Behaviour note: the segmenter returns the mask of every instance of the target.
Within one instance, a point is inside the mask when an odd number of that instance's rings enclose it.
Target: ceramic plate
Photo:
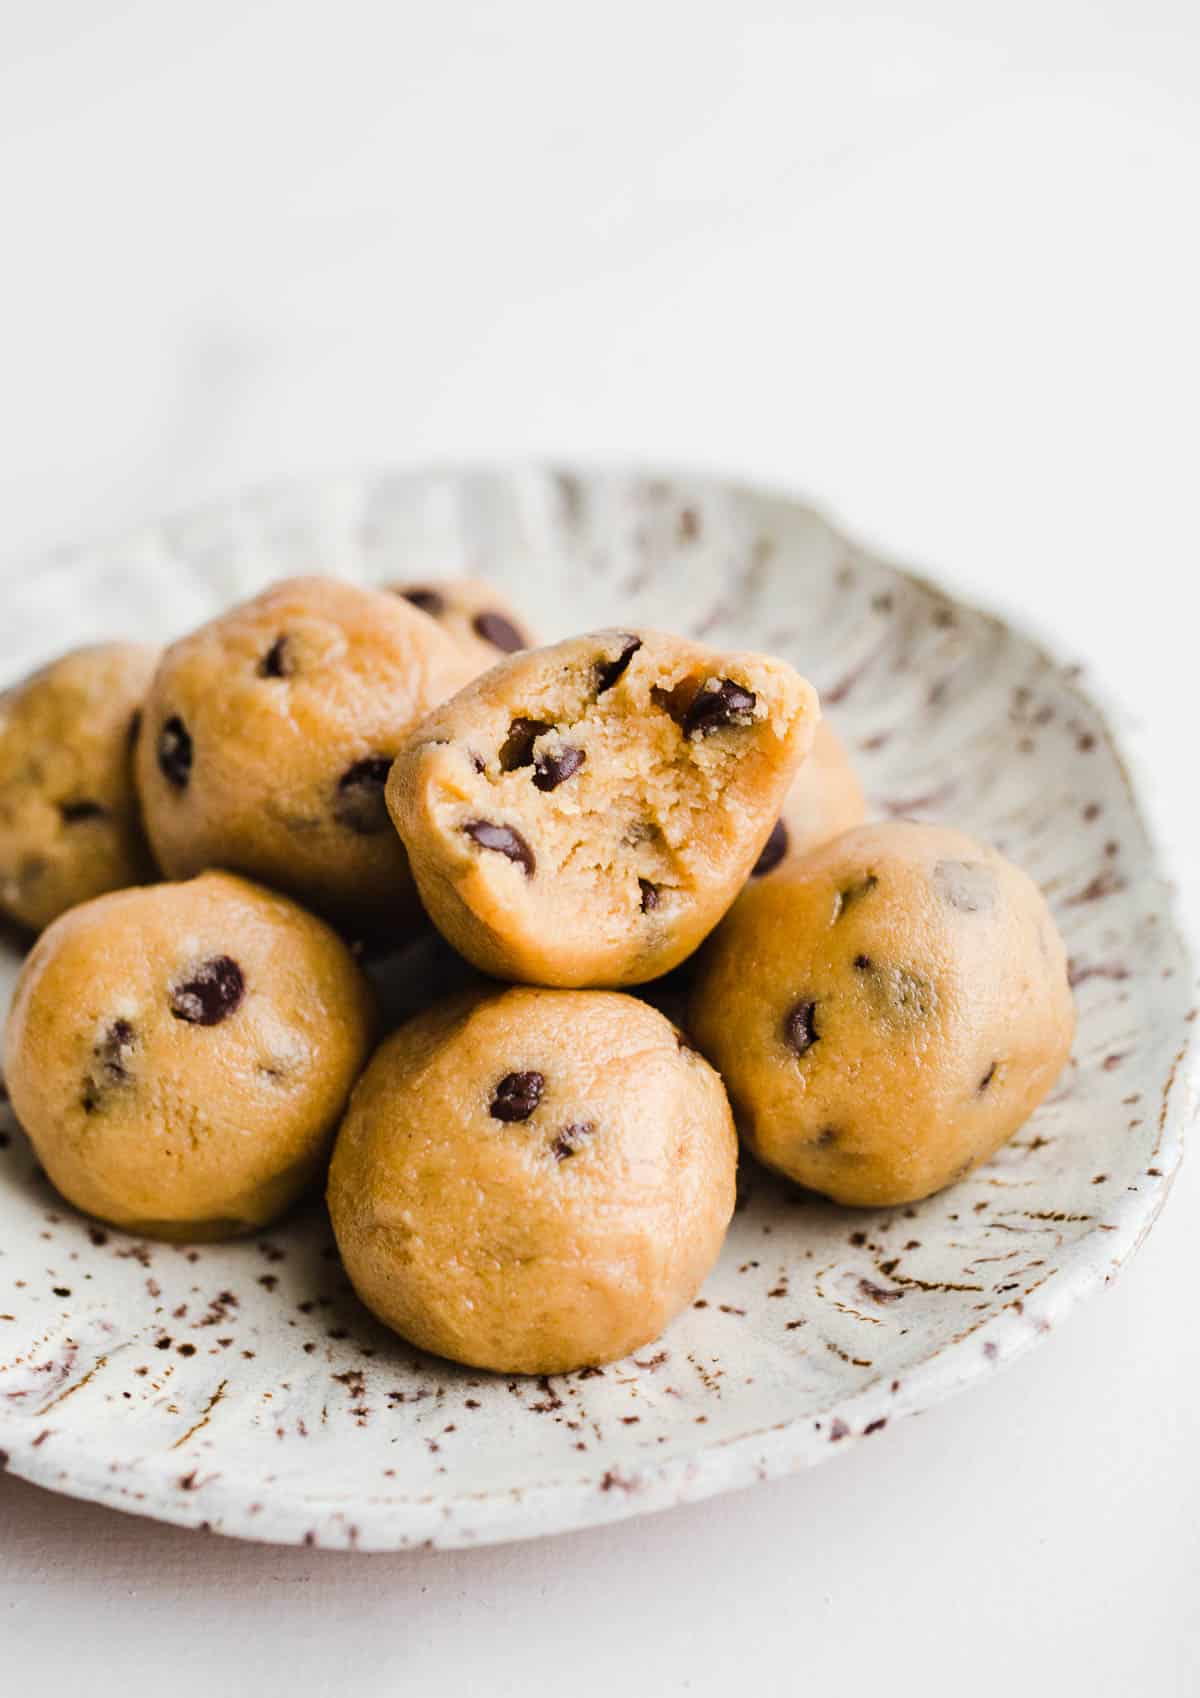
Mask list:
[[[524,469],[384,475],[274,491],[204,510],[112,545],[62,554],[8,580],[0,641],[0,679],[12,678],[69,644],[103,637],[175,635],[279,575],[322,570],[370,581],[468,572],[494,577],[548,639],[608,624],[657,626],[784,655],[812,678],[860,765],[876,814],[952,822],[994,842],[1042,883],[1068,942],[1080,1018],[1073,1060],[1054,1095],[997,1158],[957,1187],[916,1207],[850,1213],[799,1194],[747,1166],[726,1250],[700,1298],[656,1345],[613,1367],[540,1380],[490,1378],[417,1354],[373,1322],[347,1289],[319,1203],[254,1241],[189,1249],[139,1241],[78,1217],[48,1188],[8,1110],[0,1108],[0,1440],[9,1469],[49,1488],[179,1523],[255,1539],[369,1549],[457,1545],[540,1534],[645,1512],[818,1463],[909,1413],[989,1376],[1050,1331],[1072,1304],[1113,1276],[1153,1221],[1174,1175],[1192,1106],[1191,973],[1156,850],[1105,720],[1076,678],[1024,635],[866,553],[797,501],[700,478]],[[0,996],[6,1004],[19,954],[0,942]]]

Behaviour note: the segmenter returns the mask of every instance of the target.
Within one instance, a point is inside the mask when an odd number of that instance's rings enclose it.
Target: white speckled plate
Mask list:
[[[549,638],[609,623],[655,625],[782,653],[810,675],[855,754],[877,811],[954,822],[996,843],[1041,881],[1068,941],[1081,1021],[1072,1065],[1049,1103],[985,1169],[922,1206],[851,1214],[802,1196],[751,1169],[721,1262],[700,1299],[653,1348],[620,1365],[547,1380],[496,1380],[418,1355],[373,1322],[348,1291],[319,1204],[256,1241],[186,1249],[141,1242],[82,1220],[52,1194],[6,1108],[0,1106],[0,1440],[9,1469],[47,1487],[163,1519],[257,1539],[382,1549],[506,1539],[612,1520],[801,1468],[993,1372],[1049,1331],[1071,1304],[1115,1274],[1165,1200],[1193,1108],[1192,975],[1155,848],[1105,721],[1076,678],[1023,635],[864,553],[798,502],[699,478],[522,470],[389,474],[251,496],[168,522],[120,544],[64,553],[5,585],[0,679],[83,639],[178,632],[279,575],[314,569],[371,579],[470,572],[494,576]],[[19,956],[0,942],[0,995],[6,1002]]]

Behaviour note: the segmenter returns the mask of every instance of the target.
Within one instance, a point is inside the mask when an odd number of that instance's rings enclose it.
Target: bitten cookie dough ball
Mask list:
[[[474,673],[459,647],[432,620],[397,597],[331,580],[311,578],[283,581],[168,648],[149,692],[138,750],[138,776],[151,843],[166,874],[177,879],[217,866],[258,878],[348,925],[406,929],[418,915],[403,848],[388,820],[383,789],[393,756],[409,728]]]
[[[519,616],[509,601],[484,579],[458,577],[437,581],[424,580],[391,584],[388,588],[434,619],[460,646],[472,662],[475,673],[487,670],[504,656],[533,646],[534,640],[525,621]]]
[[[843,1204],[882,1205],[916,1201],[946,1186],[989,1157],[1028,1117],[1054,1084],[1068,1057],[1075,1021],[1063,946],[1041,892],[1023,872],[964,834],[912,822],[856,828],[747,892],[701,957],[688,1023],[700,1047],[724,1076],[747,1145],[769,1166]]]
[[[690,1301],[717,1258],[734,1203],[736,1139],[726,1095],[716,1074],[659,1013],[631,997],[611,993],[513,989],[503,993],[458,997],[405,1024],[377,1053],[355,1092],[335,1147],[328,1192],[330,1213],[345,1267],[359,1296],[378,1317],[420,1347],[476,1367],[546,1375],[608,1361],[648,1343]]]
[[[607,631],[512,657],[478,679],[422,722],[399,754],[386,795],[429,915],[450,942],[473,964],[497,977],[556,986],[627,985],[660,975],[692,951],[728,908],[763,847],[797,763],[808,750],[818,716],[814,690],[784,663],[754,654],[722,654],[669,635]]]
[[[52,1182],[73,1205],[121,1228],[170,1240],[218,1239],[261,1227],[283,1211],[318,1178],[333,1130],[367,1054],[372,1020],[371,996],[347,948],[330,929],[289,901],[237,877],[212,872],[190,882],[118,892],[76,908],[46,930],[22,968],[4,1037],[4,1071],[12,1104]]]
[[[790,866],[813,849],[863,822],[867,810],[863,790],[843,743],[826,718],[817,727],[811,750],[796,773],[780,814],[750,875],[757,879]]]
[[[40,930],[68,908],[110,890],[149,880],[155,873],[141,827],[132,756],[138,715],[157,662],[158,650],[149,646],[115,643],[74,650],[0,696],[0,912],[29,929]]]

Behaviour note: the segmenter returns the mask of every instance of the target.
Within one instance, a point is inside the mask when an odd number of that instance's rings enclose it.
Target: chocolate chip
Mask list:
[[[643,913],[649,912],[657,908],[660,902],[660,887],[648,880],[640,877],[638,881],[641,894],[640,906]]]
[[[244,975],[238,964],[229,956],[219,956],[202,963],[187,980],[170,988],[170,1006],[172,1015],[177,1019],[193,1024],[215,1026],[234,1013],[243,998],[245,987]]]
[[[375,755],[358,760],[343,774],[338,783],[333,812],[338,823],[355,833],[364,836],[377,834],[387,829],[389,822],[384,792],[393,757],[386,755]]]
[[[815,1021],[816,1001],[805,1000],[795,1004],[784,1019],[784,1040],[798,1056],[805,1054],[818,1040],[820,1035],[816,1028]]]
[[[934,864],[933,881],[936,891],[943,901],[961,911],[971,913],[985,911],[994,907],[996,898],[996,880],[992,869],[983,863],[954,860],[944,860]]]
[[[536,757],[533,781],[536,788],[544,792],[552,791],[578,771],[586,759],[586,751],[576,746],[564,744],[558,752],[546,752]]]
[[[290,652],[288,640],[285,635],[279,635],[260,661],[257,670],[260,677],[277,679],[292,675],[294,669],[294,665]]]
[[[770,872],[781,862],[786,855],[789,843],[789,834],[783,819],[779,819],[773,827],[751,872],[751,877],[761,877]]]
[[[481,847],[502,854],[512,861],[522,866],[527,876],[533,876],[536,864],[534,852],[521,834],[511,827],[480,819],[465,822],[461,830]]]
[[[89,820],[107,817],[107,810],[98,803],[88,800],[59,803],[59,812],[64,823],[71,824]]]
[[[854,959],[853,965],[856,970],[860,972],[871,972],[873,964],[870,957],[865,954],[859,954]]]
[[[977,1089],[980,1094],[986,1092],[996,1075],[998,1068],[998,1062],[993,1061],[985,1074],[980,1081]]]
[[[399,594],[408,602],[432,617],[438,617],[446,611],[445,597],[435,589],[423,587],[415,587],[401,590]]]
[[[642,647],[642,640],[634,634],[621,634],[621,649],[613,659],[603,659],[597,662],[595,668],[596,694],[604,693],[614,685],[627,669],[634,655]]]
[[[521,631],[506,616],[494,611],[482,611],[473,618],[472,625],[477,635],[507,654],[518,651],[527,646],[527,640]]]
[[[510,1073],[500,1080],[495,1088],[490,1105],[490,1113],[493,1118],[505,1122],[523,1122],[531,1116],[540,1102],[545,1086],[544,1076],[536,1071]]]
[[[163,775],[172,786],[181,790],[188,786],[193,760],[193,745],[190,733],[180,717],[172,716],[163,724],[159,736],[157,750],[158,764]]]
[[[533,761],[533,745],[537,738],[552,728],[549,723],[526,717],[517,717],[510,723],[508,736],[498,752],[501,770],[507,772],[531,765]]]
[[[709,677],[695,695],[683,718],[682,727],[685,737],[692,739],[703,738],[720,729],[732,726],[743,726],[751,723],[756,702],[756,695],[728,679],[720,680]]]
[[[118,1018],[106,1030],[94,1047],[93,1054],[102,1065],[106,1079],[113,1084],[123,1083],[131,1076],[127,1063],[136,1044],[136,1034],[133,1026],[127,1019]]]
[[[834,910],[831,923],[835,922],[842,917],[847,909],[877,887],[879,881],[877,875],[869,872],[862,880],[838,892],[835,897]]]
[[[586,1123],[571,1123],[559,1131],[551,1145],[551,1151],[557,1162],[562,1162],[577,1153],[595,1132],[596,1128],[594,1121]]]

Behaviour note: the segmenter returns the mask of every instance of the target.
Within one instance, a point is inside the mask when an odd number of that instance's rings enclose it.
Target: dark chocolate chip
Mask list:
[[[980,1081],[977,1089],[980,1094],[984,1093],[992,1083],[996,1075],[998,1068],[998,1062],[993,1061],[985,1074]]]
[[[703,738],[718,730],[732,726],[744,726],[751,723],[757,696],[731,680],[710,678],[706,680],[693,699],[684,716],[682,726],[685,737],[692,739]]]
[[[490,1105],[490,1113],[493,1118],[505,1122],[519,1122],[527,1120],[533,1113],[541,1100],[545,1085],[544,1076],[538,1071],[512,1072],[500,1080],[495,1088]]]
[[[243,998],[245,987],[244,975],[237,962],[228,956],[219,956],[206,961],[196,968],[187,980],[173,986],[170,993],[170,1006],[173,1017],[188,1023],[209,1026],[216,1025],[234,1013]]]
[[[854,959],[853,965],[856,970],[860,972],[871,972],[873,965],[870,957],[865,954],[859,954]]]
[[[557,1161],[561,1162],[576,1154],[596,1131],[595,1122],[586,1123],[571,1123],[560,1130],[551,1145],[551,1152]]]
[[[284,635],[279,635],[259,663],[257,670],[260,677],[277,679],[292,675],[294,669],[294,664],[290,652],[288,638]]]
[[[511,827],[480,819],[467,821],[460,829],[482,848],[500,853],[515,863],[520,864],[528,877],[533,875],[536,863],[534,852],[521,834]]]
[[[98,803],[89,800],[59,803],[59,812],[64,823],[72,824],[84,821],[107,817],[107,810]]]
[[[477,635],[501,651],[508,653],[519,651],[527,646],[527,639],[514,623],[505,616],[495,611],[483,611],[475,615],[472,625]]]
[[[815,1145],[820,1148],[828,1148],[836,1143],[839,1135],[836,1129],[832,1127],[824,1127],[818,1135],[815,1141]]]
[[[564,745],[556,752],[547,752],[538,756],[534,763],[533,783],[540,791],[549,792],[574,775],[584,763],[587,753],[577,746]]]
[[[820,1035],[816,1028],[815,1019],[816,1001],[804,1000],[795,1004],[784,1019],[784,1040],[798,1056],[805,1054],[818,1040]]]
[[[400,596],[411,604],[432,617],[438,617],[446,611],[445,597],[437,590],[425,587],[416,587],[400,590]]]
[[[597,661],[595,668],[596,694],[604,693],[614,685],[627,669],[634,655],[642,647],[642,640],[634,634],[621,634],[621,650],[614,658]]]
[[[389,822],[384,793],[393,758],[388,755],[375,755],[357,761],[343,774],[338,783],[333,810],[337,822],[358,835],[375,835],[387,829]]]
[[[971,913],[985,911],[994,907],[996,898],[996,880],[993,870],[983,863],[954,860],[944,860],[934,864],[933,881],[936,891],[943,901],[961,911]]]
[[[172,786],[181,790],[187,788],[193,761],[193,745],[190,733],[180,716],[172,716],[166,720],[160,731],[157,749],[158,764],[163,775]]]
[[[650,912],[658,907],[660,902],[660,887],[648,880],[640,877],[638,881],[641,894],[641,912]]]
[[[105,1031],[94,1047],[93,1053],[102,1066],[107,1080],[114,1084],[124,1083],[131,1075],[127,1064],[136,1041],[135,1029],[129,1021],[119,1017]]]
[[[789,834],[784,820],[779,818],[773,827],[751,872],[751,877],[761,877],[770,872],[782,861],[787,852],[789,841]]]
[[[533,761],[533,745],[537,738],[552,728],[549,723],[526,717],[517,717],[510,723],[508,736],[498,752],[501,770],[507,772],[531,765]]]

